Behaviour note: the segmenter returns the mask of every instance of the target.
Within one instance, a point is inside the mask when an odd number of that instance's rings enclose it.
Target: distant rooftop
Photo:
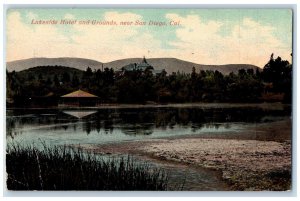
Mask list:
[[[122,70],[129,71],[139,70],[144,71],[148,69],[151,70],[149,69],[154,69],[153,66],[150,65],[147,61],[145,57],[143,57],[143,59],[141,63],[132,63],[122,67]]]
[[[81,90],[77,90],[77,91],[72,92],[68,94],[61,96],[61,97],[65,98],[69,98],[73,97],[71,98],[77,98],[75,97],[80,98],[78,97],[83,98],[97,98],[98,96],[91,94],[87,92]]]

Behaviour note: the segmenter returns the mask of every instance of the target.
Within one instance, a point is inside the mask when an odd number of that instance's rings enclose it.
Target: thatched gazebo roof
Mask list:
[[[81,90],[77,90],[77,91],[72,92],[68,94],[61,96],[63,98],[98,98],[98,96],[91,94],[87,92]]]

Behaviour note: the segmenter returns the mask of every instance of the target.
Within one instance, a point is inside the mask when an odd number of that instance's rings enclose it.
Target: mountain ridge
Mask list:
[[[33,58],[11,61],[6,63],[6,67],[8,71],[20,71],[28,69],[33,67],[40,66],[65,66],[82,70],[86,70],[87,66],[94,70],[100,69],[108,67],[117,70],[126,65],[132,63],[140,63],[142,60],[142,58],[134,58],[120,59],[105,63],[98,61],[90,59],[82,58],[66,57],[52,58],[41,57],[39,58]],[[237,73],[239,69],[252,69],[254,70],[261,69],[257,66],[249,64],[235,64],[215,65],[211,65],[199,64],[188,61],[181,60],[176,58],[169,57],[167,58],[148,58],[147,62],[155,68],[159,70],[164,69],[170,74],[173,72],[178,72],[191,73],[194,66],[197,72],[201,70],[217,70],[224,74],[228,74],[231,72]]]

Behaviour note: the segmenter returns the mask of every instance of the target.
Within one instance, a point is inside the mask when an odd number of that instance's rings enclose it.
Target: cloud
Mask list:
[[[72,19],[70,20],[75,19],[75,16],[72,14],[68,13],[64,15],[64,19]]]
[[[68,24],[67,33],[69,34],[62,34],[61,26],[47,25],[32,25],[24,24],[21,19],[20,13],[14,12],[9,14],[7,22],[7,59],[8,61],[33,57],[73,57],[88,58],[106,62],[118,59],[132,57],[141,57],[147,54],[149,50],[155,50],[160,49],[161,44],[160,40],[155,39],[150,33],[140,31],[138,27],[131,26],[130,28],[125,26],[81,25],[77,24],[72,26]],[[117,21],[126,19],[131,21],[142,20],[142,16],[131,13],[105,12],[103,20],[113,20]],[[70,17],[67,13],[65,17]]]
[[[7,24],[7,51],[6,53],[8,61],[13,60],[28,58],[35,56],[45,56],[50,57],[57,56],[56,52],[58,52],[63,49],[64,46],[68,44],[69,40],[68,38],[58,33],[56,26],[46,25],[36,26],[33,28],[22,22],[20,12],[13,12],[8,15]]]
[[[38,15],[32,12],[27,12],[26,17],[30,20],[38,18]]]
[[[81,34],[79,34],[72,36],[72,40],[76,43],[82,45],[78,48],[83,48],[90,53],[90,57],[103,61],[109,61],[117,59],[132,57],[141,57],[147,53],[149,49],[158,49],[160,46],[160,41],[156,39],[150,34],[139,30],[139,27],[131,26],[130,27],[124,26],[118,26],[88,25],[88,28],[84,26],[79,25],[75,25],[74,29]],[[135,22],[137,20],[142,20],[142,16],[131,13],[108,12],[104,14],[104,20],[110,21],[113,20],[117,22],[124,21],[124,19]]]
[[[276,54],[288,59],[291,50],[274,36],[274,27],[263,25],[250,18],[245,18],[239,23],[234,26],[229,34],[225,36],[220,34],[221,29],[223,25],[221,22],[215,21],[204,21],[197,15],[187,15],[185,18],[177,14],[167,14],[165,18],[172,20],[180,20],[182,26],[176,30],[176,35],[179,41],[174,41],[169,44],[183,51],[177,53],[178,57],[187,59],[198,63],[215,64],[240,63],[244,63],[257,65],[263,67],[272,52],[275,52]],[[192,51],[195,54],[191,54]]]
[[[250,18],[240,19],[239,23],[233,26],[226,35],[220,33],[224,25],[221,21],[204,20],[195,14],[184,16],[174,13],[170,13],[165,16],[168,20],[180,21],[181,26],[173,29],[170,34],[175,31],[176,38],[165,41],[158,34],[154,34],[148,27],[130,26],[86,25],[70,25],[66,26],[58,25],[35,25],[27,24],[23,21],[19,12],[15,11],[8,14],[7,23],[7,61],[36,57],[77,57],[93,59],[104,62],[131,57],[140,57],[144,56],[151,57],[173,57],[198,63],[207,64],[245,63],[257,65],[261,67],[266,63],[271,53],[274,53],[286,59],[290,58],[291,49],[290,45],[283,44],[274,34],[276,30],[271,26],[263,25]],[[118,22],[123,21],[144,21],[143,16],[129,12],[120,12],[110,11],[104,13],[102,18],[96,19],[102,21],[109,21],[113,20]],[[74,15],[67,13],[63,17],[69,19],[76,19]],[[25,17],[37,17],[34,13],[30,12]],[[168,44],[168,49],[164,48],[163,42]],[[161,27],[159,31],[165,30]]]

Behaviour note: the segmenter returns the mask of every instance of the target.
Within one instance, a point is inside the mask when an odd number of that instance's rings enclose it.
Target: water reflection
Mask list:
[[[239,132],[240,126],[275,121],[291,117],[291,108],[287,107],[283,109],[274,108],[234,107],[236,108],[202,108],[198,107],[178,108],[173,107],[171,108],[143,108],[121,109],[101,109],[92,111],[68,110],[7,110],[6,126],[7,128],[7,142],[13,141],[24,144],[32,145],[34,141],[34,146],[43,149],[41,141],[51,145],[78,144],[100,144],[130,140],[136,140],[181,135],[197,135],[207,133],[226,133]],[[207,170],[194,169],[189,166],[182,166],[166,164],[159,165],[171,173],[169,180],[171,185],[181,184],[183,177],[187,179],[183,190],[222,190],[226,189],[226,185],[220,180],[218,175]]]
[[[206,108],[193,107],[189,108],[168,108],[136,108],[116,109],[82,110],[7,110],[7,136],[12,139],[19,135],[26,133],[38,133],[42,134],[46,131],[52,135],[56,133],[63,134],[62,130],[70,135],[75,134],[98,135],[136,136],[169,135],[178,133],[189,134],[198,133],[204,130],[214,131],[230,129],[235,123],[259,123],[273,121],[290,116],[291,112],[290,107],[280,110],[268,110],[261,108]]]
[[[87,117],[92,114],[96,113],[98,111],[83,110],[64,110],[66,111],[61,111],[64,113],[72,116],[79,119]]]

